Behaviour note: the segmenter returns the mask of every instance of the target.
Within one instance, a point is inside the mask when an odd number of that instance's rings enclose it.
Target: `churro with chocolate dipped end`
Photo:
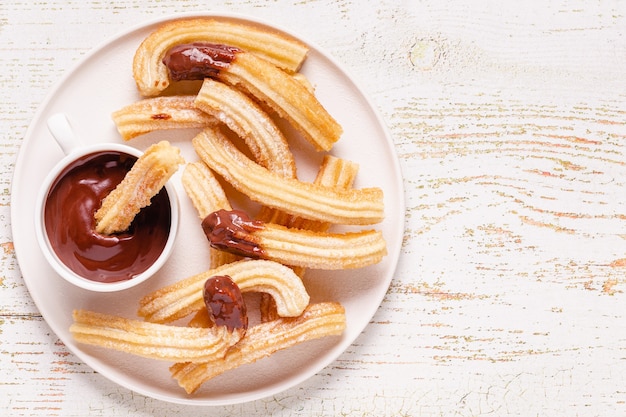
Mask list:
[[[202,291],[204,283],[211,277],[227,275],[234,281],[242,292],[255,292],[268,293],[275,299],[279,314],[283,316],[298,316],[309,303],[309,296],[300,278],[289,268],[278,263],[266,260],[241,260],[192,276],[160,289],[146,296],[140,300],[139,316],[150,322],[161,323],[171,322],[194,313],[204,307]]]
[[[250,24],[222,21],[211,18],[193,18],[172,21],[164,24],[145,38],[136,51],[133,62],[133,75],[140,93],[145,96],[154,96],[159,94],[169,86],[170,80],[168,70],[162,61],[168,51],[177,45],[200,42],[231,45],[258,55],[280,68],[290,73],[298,71],[308,52],[308,47],[298,40],[278,32]]]
[[[207,166],[201,161],[187,164],[183,172],[181,181],[184,188],[198,214],[201,221],[209,214],[214,211],[221,209],[231,210],[232,208],[228,199],[221,185]],[[240,259],[237,255],[209,247],[210,264],[210,268],[216,268],[222,265],[230,263]]]
[[[219,210],[206,217],[202,223],[203,230],[213,247],[248,257],[272,260],[286,265],[303,267],[313,269],[323,269],[330,270],[360,268],[378,263],[387,253],[386,244],[380,231],[368,230],[340,233],[315,232],[306,230],[289,228],[283,226],[250,219],[245,212],[238,210]]]
[[[160,130],[195,128],[200,128],[216,125],[220,122],[212,116],[198,109],[194,105],[195,96],[186,95],[184,96],[169,96],[157,97],[141,100],[126,106],[112,113],[112,118],[121,137],[127,141],[141,135]]]
[[[184,161],[179,149],[170,145],[168,141],[162,141],[149,147],[138,159],[122,181],[114,190],[105,197],[100,208],[95,214],[96,226],[96,232],[103,234],[112,234],[127,230],[135,217],[143,207],[150,205],[152,197],[156,195]]]
[[[74,322],[70,327],[70,331],[77,342],[116,350],[144,357],[169,361],[201,362],[214,361],[223,358],[227,350],[241,339],[244,333],[241,329],[235,329],[231,331],[225,326],[214,326],[210,328],[198,328],[171,326],[129,319],[112,315],[83,310],[74,310],[73,315]]]
[[[242,92],[221,82],[210,79],[205,79],[194,103],[196,107],[224,123],[227,127],[243,139],[253,155],[256,162],[270,170],[286,177],[296,177],[296,165],[286,139],[270,117],[261,108]]]
[[[337,336],[342,334],[346,325],[345,309],[338,303],[329,302],[310,304],[301,316],[293,318],[281,318],[254,326],[249,328],[245,338],[230,349],[222,359],[203,363],[177,363],[170,367],[171,374],[185,390],[189,394],[195,392],[203,383],[216,376],[245,364],[253,363],[276,352],[296,345],[303,342],[329,336]]]
[[[272,207],[293,215],[331,223],[360,225],[377,223],[383,220],[384,214],[383,191],[378,187],[345,190],[317,185],[279,176],[262,167],[251,160],[240,151],[220,132],[209,128],[197,135],[192,141],[197,154],[210,168],[223,177],[234,187],[255,201],[267,206]]]
[[[290,122],[317,150],[329,151],[342,133],[342,128],[328,112],[306,85],[267,61],[243,50],[226,45],[194,43],[175,46],[169,50],[163,60],[169,71],[170,79],[174,81],[191,80],[203,80],[207,78],[215,78],[237,87],[264,103],[280,116]]]

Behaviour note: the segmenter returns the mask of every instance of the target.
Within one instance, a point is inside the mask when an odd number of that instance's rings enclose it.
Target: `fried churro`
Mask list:
[[[249,98],[238,90],[218,81],[210,79],[205,79],[194,103],[197,108],[209,114],[223,123],[230,129],[243,139],[253,155],[256,162],[270,170],[284,176],[291,177],[296,177],[296,167],[295,162],[285,138],[268,114]]]
[[[192,140],[194,148],[199,156],[210,168],[223,177],[234,187],[252,199],[264,205],[278,209],[293,215],[326,222],[342,224],[372,224],[382,221],[384,214],[383,192],[378,187],[344,190],[332,187],[326,187],[289,178],[285,178],[271,172],[252,161],[240,151],[219,131],[209,128],[204,130]]]
[[[340,137],[343,132],[341,125],[332,117],[315,95],[303,84],[266,61],[251,54],[245,53],[238,53],[232,64],[217,74],[218,79],[239,87],[267,105],[280,116],[289,121],[293,127],[297,130],[319,151],[329,151]]]
[[[309,303],[309,296],[301,280],[290,268],[275,262],[264,260],[240,260],[187,278],[165,287],[145,296],[140,302],[138,315],[151,322],[160,323],[171,322],[189,315],[203,308],[202,288],[207,279],[214,276],[229,276],[238,286],[242,292],[257,292],[268,293],[275,299],[279,314],[283,316],[298,316]]]
[[[84,310],[74,310],[73,315],[74,323],[70,326],[70,331],[77,342],[116,350],[144,357],[169,361],[204,362],[217,360],[223,358],[227,350],[241,339],[243,332],[239,329],[230,330],[225,326],[215,326],[208,328],[179,327],[152,323]]]
[[[172,81],[201,80],[208,78],[215,78],[237,87],[264,103],[280,116],[287,120],[318,150],[329,151],[342,134],[342,127],[329,113],[310,89],[304,84],[267,61],[253,54],[229,45],[200,43],[178,45],[169,50],[163,59]]]
[[[168,96],[156,97],[137,101],[122,108],[112,113],[112,118],[121,137],[127,141],[141,135],[160,130],[194,128],[200,128],[217,125],[218,121],[212,116],[194,106],[195,95],[185,95],[181,96]]]
[[[179,165],[185,162],[180,153],[179,149],[170,145],[168,141],[162,141],[149,147],[138,159],[122,181],[103,201],[101,206],[95,214],[97,232],[103,234],[111,234],[127,230],[138,212],[144,207],[150,205],[151,198],[158,193],[168,180],[177,170]]]
[[[254,326],[248,329],[246,336],[228,351],[225,356],[221,359],[203,363],[178,363],[169,368],[173,377],[177,380],[179,385],[185,389],[187,393],[193,393],[206,381],[231,369],[260,360],[278,351],[294,346],[303,342],[329,336],[336,336],[342,333],[346,325],[345,309],[338,303],[327,302],[312,304],[299,317],[291,318],[281,318]]]
[[[308,230],[289,228],[283,226],[251,219],[246,213],[240,210],[219,210],[206,217],[202,223],[203,230],[213,247],[249,257],[273,260],[287,265],[305,267],[311,269],[325,269],[329,270],[358,268],[378,263],[386,253],[386,245],[381,232],[376,230],[369,230],[341,233],[313,232]]]
[[[182,184],[198,214],[201,221],[209,214],[214,211],[221,209],[230,210],[232,208],[228,199],[222,187],[209,168],[202,161],[187,164],[182,175]],[[210,264],[210,268],[215,268],[238,260],[240,257],[231,253],[209,247]]]
[[[136,51],[133,61],[133,75],[140,93],[145,96],[154,96],[159,94],[168,87],[170,80],[168,70],[162,61],[168,51],[174,46],[184,44],[196,42],[204,42],[231,45],[253,53],[263,57],[274,65],[289,72],[296,72],[300,67],[308,52],[308,46],[298,40],[278,32],[255,25],[236,22],[223,21],[210,18],[193,18],[191,19],[181,19],[165,23],[146,37]]]

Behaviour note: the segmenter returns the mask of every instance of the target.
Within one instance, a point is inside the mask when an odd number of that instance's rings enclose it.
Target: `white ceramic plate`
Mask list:
[[[110,40],[88,54],[60,82],[40,107],[26,135],[16,164],[12,192],[12,226],[15,249],[25,282],[39,310],[51,328],[72,352],[97,372],[124,387],[147,396],[170,402],[200,405],[225,405],[258,399],[291,388],[317,373],[336,359],[356,339],[372,318],[387,291],[399,257],[404,225],[404,201],[401,174],[391,139],[376,110],[338,63],[310,42],[311,50],[302,70],[314,85],[319,99],[344,128],[344,134],[331,153],[361,164],[356,187],[375,186],[383,188],[386,214],[384,222],[376,226],[382,230],[388,245],[388,255],[378,265],[358,270],[336,272],[308,271],[305,282],[313,301],[339,301],[346,307],[347,327],[342,337],[331,337],[305,343],[219,376],[208,382],[194,395],[188,396],[169,375],[167,363],[74,343],[69,330],[72,309],[83,308],[135,318],[139,299],[146,293],[174,281],[206,270],[208,244],[201,230],[197,216],[182,188],[179,173],[174,178],[181,204],[181,226],[175,250],[165,267],[151,280],[123,293],[92,293],[72,286],[58,276],[46,262],[35,240],[34,215],[36,195],[46,173],[63,155],[45,127],[47,118],[58,111],[66,113],[78,135],[87,143],[108,141],[121,142],[110,116],[113,111],[139,99],[131,72],[132,57],[139,43],[166,18],[141,25]],[[294,136],[289,142],[296,157],[300,178],[312,179],[321,158],[310,146]],[[180,147],[188,162],[197,159],[188,141],[195,131],[158,133]],[[270,25],[246,17],[220,14],[212,16],[222,19],[245,21],[262,26]],[[143,149],[156,139],[154,135],[136,139],[130,144]]]

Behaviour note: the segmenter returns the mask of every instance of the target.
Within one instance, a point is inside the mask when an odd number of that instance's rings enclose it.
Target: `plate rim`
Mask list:
[[[257,400],[271,396],[295,387],[317,374],[339,358],[364,330],[379,309],[389,288],[398,267],[405,227],[406,204],[404,182],[398,155],[390,132],[380,112],[349,71],[325,49],[310,40],[281,25],[248,14],[216,11],[217,12],[189,12],[168,14],[144,20],[125,29],[114,33],[98,43],[65,69],[61,77],[52,85],[34,113],[20,145],[11,180],[11,230],[16,260],[23,280],[31,298],[45,322],[71,353],[78,357],[82,362],[105,378],[118,385],[142,395],[166,402],[184,405],[207,406],[221,406],[238,404]],[[141,30],[170,21],[195,17],[204,17],[237,20],[265,26],[293,37],[303,42],[322,56],[343,73],[367,105],[384,135],[386,145],[390,150],[394,166],[384,168],[393,170],[393,177],[399,192],[393,196],[398,206],[396,214],[400,216],[402,225],[394,236],[384,236],[388,242],[393,241],[397,246],[397,250],[387,255],[390,259],[388,275],[383,282],[385,290],[379,296],[376,304],[369,309],[368,319],[355,338],[347,340],[342,334],[337,355],[330,355],[320,362],[320,366],[291,378],[287,386],[280,384],[272,391],[264,392],[257,390],[235,398],[200,400],[192,398],[172,398],[150,392],[139,387],[130,386],[112,375],[90,360],[90,354],[81,350],[73,349],[56,330],[56,326],[43,313],[39,295],[31,289],[29,281],[23,274],[20,261],[22,249],[18,249],[22,244],[13,219],[18,216],[14,190],[19,170],[25,163],[26,155],[24,141],[31,137],[35,126],[50,103],[70,77],[83,65],[112,43]]]

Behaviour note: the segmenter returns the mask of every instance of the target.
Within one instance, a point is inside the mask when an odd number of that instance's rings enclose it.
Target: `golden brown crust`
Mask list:
[[[179,165],[185,162],[180,153],[179,149],[170,145],[168,141],[162,141],[149,147],[138,159],[122,181],[114,190],[105,197],[99,210],[95,213],[96,225],[96,232],[104,234],[111,234],[127,230],[132,221],[142,208],[150,205],[151,198],[157,194],[177,169]]]
[[[123,140],[129,140],[141,135],[160,130],[194,128],[200,128],[217,125],[218,121],[210,115],[194,107],[195,95],[185,95],[183,96],[167,96],[144,99],[128,105],[112,113],[112,118]]]
[[[170,82],[168,70],[162,62],[163,57],[172,46],[195,42],[206,42],[229,45],[257,54],[273,64],[290,72],[296,72],[300,67],[308,52],[308,47],[301,42],[284,34],[251,24],[208,18],[192,18],[175,20],[163,24],[144,39],[135,54],[133,62],[133,75],[140,93],[144,96],[154,96],[159,94],[168,87]]]
[[[194,150],[210,168],[223,177],[234,187],[252,199],[266,206],[272,207],[293,215],[321,221],[342,224],[372,224],[382,221],[384,214],[383,192],[378,188],[368,188],[344,190],[307,183],[277,175],[255,163],[234,147],[220,132],[210,129],[206,129],[193,139]]]
[[[303,342],[323,337],[340,335],[346,327],[345,310],[339,303],[323,303],[311,304],[300,317],[292,318],[282,318],[268,322],[249,328],[246,336],[235,346],[229,350],[223,359],[202,363],[177,363],[170,368],[172,375],[188,393],[193,393],[206,381],[231,369],[260,360],[280,350],[294,346]]]

